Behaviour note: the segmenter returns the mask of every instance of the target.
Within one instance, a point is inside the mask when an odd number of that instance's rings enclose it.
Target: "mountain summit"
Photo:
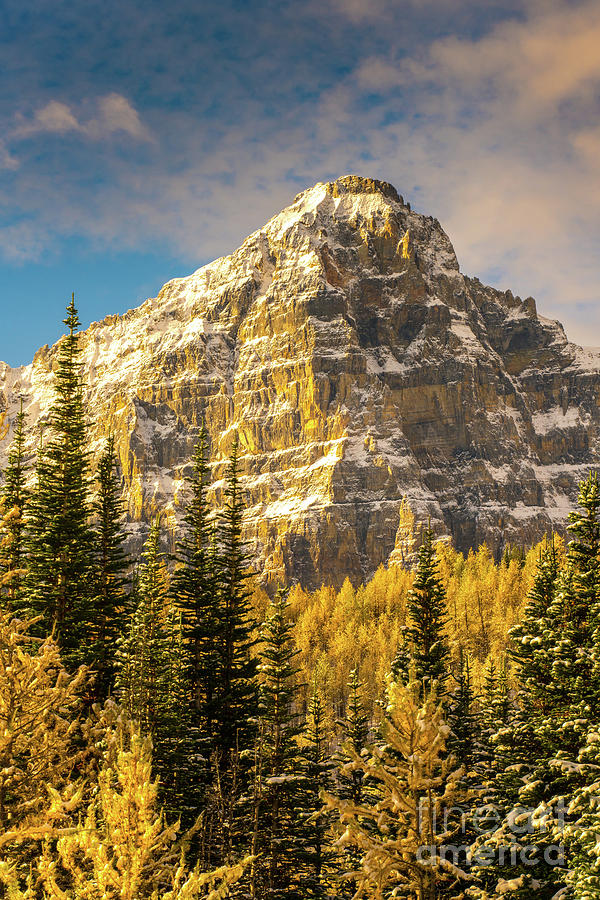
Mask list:
[[[242,482],[247,500],[246,537],[253,543],[257,568],[269,581],[300,580],[305,586],[364,579],[395,550],[400,500],[406,494],[418,518],[429,518],[464,550],[485,540],[494,551],[509,543],[532,541],[562,521],[576,498],[576,482],[598,463],[600,355],[569,343],[560,324],[537,315],[535,302],[487,287],[461,273],[451,242],[435,219],[415,213],[390,184],[348,175],[306,190],[233,253],[165,285],[157,297],[130,312],[92,324],[82,337],[95,443],[113,431],[122,466],[132,534],[142,536],[151,513],[165,506],[171,519],[178,516],[186,472],[203,417],[210,433],[216,497],[234,439],[239,438]],[[0,367],[1,402],[13,422],[23,395],[31,424],[42,422],[50,405],[55,348],[43,347],[27,368]],[[0,445],[5,455],[11,434]]]

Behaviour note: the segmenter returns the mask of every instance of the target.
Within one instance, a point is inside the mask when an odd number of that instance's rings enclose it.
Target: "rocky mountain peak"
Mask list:
[[[395,554],[400,499],[406,494],[419,518],[430,517],[440,532],[451,533],[461,550],[485,540],[497,551],[508,542],[528,542],[563,520],[576,495],[576,482],[597,459],[599,357],[569,343],[560,324],[538,316],[534,300],[495,290],[461,274],[451,242],[436,219],[415,213],[390,184],[351,175],[306,190],[231,254],[165,285],[157,297],[126,313],[91,325],[82,338],[95,448],[109,431],[116,433],[133,540],[141,540],[152,512],[165,507],[171,525],[179,517],[185,492],[185,476],[202,419],[210,430],[215,504],[222,494],[224,466],[235,436],[239,438],[244,489],[247,497],[246,535],[255,549],[255,564],[266,581],[299,580],[308,586],[362,579]],[[49,409],[55,348],[41,348],[30,367],[0,369],[1,402],[13,421],[22,395],[33,424],[41,422]]]

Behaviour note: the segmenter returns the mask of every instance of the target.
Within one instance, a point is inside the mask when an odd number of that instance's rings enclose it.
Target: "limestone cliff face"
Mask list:
[[[553,525],[560,525],[576,497],[577,480],[598,463],[600,356],[569,343],[560,324],[538,316],[534,302],[497,291],[461,274],[451,243],[436,220],[413,212],[389,184],[351,176],[307,190],[231,255],[165,285],[160,294],[137,309],[92,325],[82,337],[95,445],[111,430],[116,434],[133,537],[141,537],[151,512],[165,507],[172,522],[179,515],[186,471],[203,417],[211,434],[216,503],[222,490],[222,475],[235,435],[239,436],[244,487],[247,499],[246,534],[255,551],[255,565],[266,580],[300,581],[307,586],[366,577],[394,551],[400,499],[406,493],[418,518],[430,517],[438,530],[449,532],[462,550],[486,540],[494,550],[509,542],[532,541]],[[32,423],[42,421],[49,405],[56,348],[45,348],[23,369],[0,366],[0,402],[13,422],[22,394]],[[5,454],[10,433],[0,447]]]

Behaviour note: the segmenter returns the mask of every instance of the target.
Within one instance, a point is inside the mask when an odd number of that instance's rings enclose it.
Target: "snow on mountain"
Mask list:
[[[215,504],[222,494],[224,468],[236,434],[239,439],[247,511],[244,525],[265,581],[298,580],[309,586],[365,577],[394,552],[400,499],[406,493],[418,517],[430,517],[438,530],[450,533],[461,550],[485,540],[496,551],[509,542],[530,542],[558,524],[575,501],[577,481],[598,463],[600,353],[569,343],[560,324],[537,315],[535,302],[497,291],[461,274],[451,243],[436,220],[413,212],[391,185],[354,175],[308,189],[231,254],[165,285],[158,296],[122,316],[110,316],[86,330],[82,338],[93,447],[98,452],[107,433],[115,433],[133,539],[139,542],[153,513],[163,508],[170,529],[180,514],[189,462],[202,418],[210,431]],[[51,401],[55,348],[42,347],[30,366],[14,369],[0,364],[0,401],[13,423],[23,396],[35,444]],[[5,455],[10,433],[0,447]]]

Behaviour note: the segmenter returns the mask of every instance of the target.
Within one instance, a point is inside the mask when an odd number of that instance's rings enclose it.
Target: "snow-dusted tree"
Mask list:
[[[259,746],[255,776],[255,805],[253,853],[257,858],[252,867],[251,892],[255,898],[302,898],[300,886],[303,867],[299,858],[303,845],[301,832],[302,818],[299,814],[304,804],[304,775],[298,740],[302,730],[295,702],[296,688],[296,668],[294,662],[298,652],[294,646],[291,621],[287,618],[287,595],[280,589],[271,604],[262,630],[259,663],[260,690],[259,695]]]
[[[573,537],[568,548],[566,565],[553,582],[556,566],[551,547],[542,553],[522,625],[514,629],[513,657],[517,665],[517,694],[510,706],[510,713],[492,737],[493,758],[490,785],[501,823],[482,842],[494,852],[494,860],[479,872],[489,894],[502,893],[507,882],[511,882],[514,898],[529,898],[534,889],[540,900],[551,900],[564,885],[566,870],[556,850],[562,843],[563,817],[569,826],[571,817],[563,812],[573,792],[586,787],[585,770],[577,763],[581,748],[598,719],[600,693],[594,674],[594,657],[600,587],[600,495],[596,475],[591,475],[579,485],[579,510],[570,514],[568,529]]]
[[[338,812],[342,833],[337,845],[357,848],[362,858],[360,869],[351,876],[356,882],[356,897],[382,898],[390,896],[410,896],[420,900],[435,900],[441,885],[457,884],[465,875],[454,863],[460,847],[462,819],[458,806],[467,799],[460,786],[461,770],[455,768],[455,759],[446,753],[446,743],[450,730],[444,719],[443,709],[431,693],[422,699],[422,683],[412,676],[407,684],[388,679],[388,706],[382,726],[383,746],[371,746],[368,758],[356,755],[347,768],[358,765],[377,787],[378,795],[371,804],[359,803],[325,794],[326,804]]]
[[[521,692],[525,692],[528,704],[532,704],[543,713],[548,707],[551,701],[548,694],[552,687],[552,671],[554,660],[553,647],[556,640],[556,623],[552,621],[550,609],[555,599],[559,569],[558,553],[552,539],[541,550],[534,581],[520,623],[510,630],[511,646],[510,655],[516,664]]]
[[[597,731],[591,731],[580,753],[578,763],[580,774],[586,783],[574,792],[568,811],[573,820],[565,830],[564,837],[569,847],[571,854],[567,883],[572,889],[577,900],[598,900],[600,895],[600,735]]]

